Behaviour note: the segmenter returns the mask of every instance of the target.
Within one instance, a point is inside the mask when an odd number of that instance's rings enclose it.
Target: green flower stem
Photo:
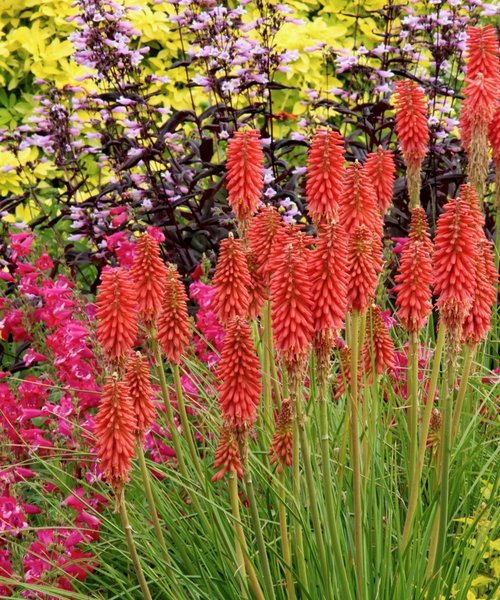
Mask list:
[[[284,470],[279,473],[278,492],[278,511],[283,559],[285,566],[285,577],[287,592],[287,600],[295,600],[295,591],[292,572],[292,566],[290,544],[288,534],[287,520],[286,501],[285,474]]]
[[[318,510],[318,502],[316,494],[316,486],[312,467],[309,443],[305,423],[305,417],[303,411],[302,396],[299,390],[295,397],[295,417],[297,421],[302,459],[305,475],[312,521],[318,551],[319,561],[321,567],[325,585],[329,577],[329,571],[327,565],[324,542],[322,532],[322,528]]]
[[[330,444],[328,414],[328,395],[327,391],[328,383],[328,376],[325,376],[319,383],[320,434],[321,440],[322,468],[322,475],[326,505],[327,523],[329,530],[336,570],[339,575],[340,581],[341,597],[347,600],[352,600],[351,594],[339,539],[340,526],[337,521],[332,489],[332,477],[330,463]]]
[[[455,407],[453,414],[451,436],[452,442],[456,437],[458,432],[463,404],[471,370],[472,365],[474,358],[476,349],[476,345],[469,346],[471,345],[466,344],[464,354],[464,362],[461,380]]]
[[[434,355],[432,371],[424,413],[422,418],[420,440],[417,455],[416,465],[412,479],[410,482],[410,494],[408,506],[400,548],[403,554],[407,546],[412,529],[418,503],[420,488],[420,483],[424,464],[427,441],[437,385],[438,380],[441,368],[441,361],[445,339],[445,330],[444,325],[440,322]]]
[[[144,600],[153,600],[142,569],[132,533],[132,528],[129,521],[124,498],[123,495],[118,500],[119,511],[130,555],[142,592]]]
[[[231,472],[229,475],[230,489],[230,501],[234,521],[233,522],[235,533],[235,548],[238,567],[237,571],[241,579],[242,587],[242,597],[247,598],[246,588],[247,584],[247,576],[256,599],[259,600],[265,600],[265,598],[259,584],[253,567],[248,557],[248,552],[240,515],[239,506],[238,483],[235,473]]]
[[[171,366],[178,405],[183,435],[187,442],[193,465],[196,471],[202,485],[203,487],[204,480],[199,457],[192,434],[184,400],[179,365],[171,363]]]
[[[350,418],[351,456],[353,475],[354,513],[355,568],[357,583],[357,600],[363,600],[365,596],[364,587],[363,533],[361,472],[360,455],[359,420],[358,408],[359,404],[358,376],[359,337],[360,315],[358,311],[353,311],[351,322],[351,382],[349,398],[350,402]]]
[[[410,335],[408,357],[408,397],[410,405],[409,408],[409,426],[408,426],[410,441],[409,466],[409,480],[413,480],[416,469],[418,441],[418,416],[419,412],[418,393],[418,332],[411,332]]]
[[[275,600],[275,596],[272,577],[268,560],[265,541],[263,536],[258,509],[258,505],[256,500],[251,471],[249,466],[248,455],[248,448],[244,447],[244,444],[240,444],[240,454],[243,458],[244,476],[245,487],[255,536],[259,553],[260,562],[263,573],[266,593],[266,600]]]
[[[308,590],[307,572],[305,563],[302,525],[299,516],[302,505],[301,494],[300,454],[299,447],[299,434],[297,420],[294,418],[293,433],[293,465],[292,478],[293,494],[295,506],[294,509],[296,513],[294,525],[295,557],[300,581],[304,589]]]
[[[271,380],[274,392],[275,401],[277,409],[281,409],[281,405],[282,397],[280,383],[274,353],[274,349],[272,333],[272,322],[271,303],[267,301],[265,302],[263,315],[264,319],[264,330],[265,334],[264,341],[267,352],[269,356],[269,360],[271,376]]]
[[[452,418],[454,387],[456,374],[456,356],[448,356],[446,392],[443,399],[443,427],[441,440],[440,465],[439,521],[439,526],[437,530],[437,540],[434,544],[436,548],[435,558],[433,564],[433,568],[435,576],[432,587],[433,589],[438,583],[439,579],[439,573],[445,548],[446,536],[448,521],[449,487],[449,469],[451,454],[451,442]],[[432,592],[429,597],[434,597]]]
[[[271,355],[270,345],[272,338],[270,312],[270,304],[267,300],[263,309],[262,327],[263,327],[262,335],[263,345],[262,367],[263,371],[263,401],[264,423],[268,432],[272,432],[274,419],[273,416],[272,385],[271,362],[273,358]]]
[[[171,561],[163,534],[162,528],[159,520],[153,493],[151,486],[150,477],[145,460],[142,442],[141,440],[137,439],[136,444],[137,453],[143,486],[154,528],[157,538],[160,544],[162,554],[165,564],[167,573],[171,579],[176,579],[171,567]]]

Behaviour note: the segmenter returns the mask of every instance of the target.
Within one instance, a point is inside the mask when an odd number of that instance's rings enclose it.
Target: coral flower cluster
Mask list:
[[[376,200],[379,210],[384,214],[392,204],[394,180],[395,180],[395,164],[392,152],[379,147],[376,152],[368,154],[363,168],[368,180],[374,188]]]

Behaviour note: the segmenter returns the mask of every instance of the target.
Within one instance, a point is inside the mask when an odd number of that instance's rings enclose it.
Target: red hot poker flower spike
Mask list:
[[[105,268],[102,273],[97,295],[97,339],[111,361],[124,359],[135,343],[138,329],[137,320],[137,298],[136,291],[129,278],[129,274],[121,268]]]
[[[246,255],[241,240],[233,238],[231,233],[221,244],[219,257],[213,282],[215,291],[214,296],[214,309],[221,323],[226,324],[233,318],[237,316],[247,318],[250,300],[249,289],[251,282]]]
[[[164,291],[165,287],[166,267],[160,255],[160,249],[159,244],[149,233],[144,233],[139,239],[136,246],[136,253],[130,274],[130,278],[137,292],[137,299],[139,314],[146,324],[149,325],[155,321],[161,309]]]
[[[260,364],[252,340],[251,331],[247,322],[237,317],[230,322],[227,329],[220,361],[217,370],[217,376],[222,382],[219,389],[219,401],[226,425],[237,428],[248,428],[254,424],[257,416],[256,410],[259,402],[261,385]]]
[[[373,372],[380,376],[386,369],[390,369],[394,367],[394,345],[392,340],[382,318],[380,309],[377,305],[373,305],[370,310],[367,320],[366,333],[366,340],[363,349],[364,368],[366,373]]]
[[[481,72],[485,78],[495,81],[499,76],[500,67],[499,56],[499,44],[494,25],[489,24],[482,28],[474,27],[469,27],[466,32],[467,33],[466,52],[466,61],[467,65],[466,70],[467,77],[473,79]]]
[[[366,311],[375,293],[378,279],[377,275],[378,269],[375,259],[373,249],[373,234],[363,225],[356,227],[349,239],[348,250],[348,272],[349,276],[348,291],[348,304],[349,310],[362,313]]]
[[[347,233],[351,235],[354,229],[359,225],[365,225],[368,230],[376,232],[379,236],[383,227],[380,211],[377,205],[376,195],[372,184],[362,166],[357,160],[347,168],[341,199],[340,220]]]
[[[251,216],[256,212],[258,203],[261,197],[263,188],[263,169],[264,159],[260,135],[257,130],[248,130],[234,133],[233,138],[228,142],[227,157],[227,179],[228,201],[235,214],[240,225],[245,229]]]
[[[248,319],[256,319],[261,313],[264,304],[268,297],[269,293],[268,286],[265,285],[264,277],[258,271],[254,254],[251,250],[247,250],[247,261],[250,278],[250,284],[248,289],[249,295],[249,300]]]
[[[166,282],[162,310],[157,322],[157,338],[168,361],[173,364],[179,364],[182,356],[185,352],[190,340],[191,330],[187,307],[187,295],[176,266],[171,264],[167,269]]]
[[[470,345],[474,345],[485,339],[490,327],[492,312],[492,308],[495,303],[497,294],[496,285],[498,281],[498,277],[495,268],[492,244],[485,240],[480,243],[476,263],[476,286],[474,298],[471,308],[464,321],[462,335],[462,340]]]
[[[399,272],[396,276],[396,285],[395,290],[397,294],[396,301],[398,316],[404,327],[410,332],[417,332],[425,325],[426,321],[432,310],[432,295],[431,291],[432,279],[432,244],[429,238],[427,220],[423,209],[418,207],[413,210],[409,238],[402,251]]]
[[[243,468],[240,457],[237,435],[230,427],[222,427],[215,456],[214,468],[219,470],[212,478],[213,482],[222,479],[226,473],[235,472],[238,478],[243,478]]]
[[[314,222],[318,226],[322,223],[328,223],[336,218],[342,189],[344,154],[344,140],[340,134],[331,130],[318,130],[313,138],[308,157],[306,192],[308,210]]]
[[[127,383],[118,381],[116,375],[106,379],[101,400],[95,422],[95,433],[97,440],[97,452],[101,466],[108,480],[118,493],[128,479],[131,466],[131,461],[134,455],[134,446],[136,429],[137,425],[133,405],[128,393]]]
[[[493,159],[495,163],[495,167],[497,171],[497,176],[500,171],[500,104],[496,110],[494,114],[490,123],[488,134],[488,138],[492,151]]]
[[[427,152],[429,138],[429,134],[427,120],[427,100],[421,88],[412,81],[408,80],[401,80],[396,82],[395,95],[396,119],[396,130],[399,142],[404,159],[407,166],[420,165]]]
[[[438,306],[441,316],[445,325],[450,332],[459,333],[464,319],[471,306],[474,297],[477,248],[477,227],[471,217],[471,212],[467,203],[459,198],[448,201],[444,208],[444,212],[438,217],[435,241],[434,268],[435,293],[439,295]]]
[[[276,349],[290,366],[301,361],[307,356],[313,336],[313,328],[312,317],[313,301],[307,265],[308,261],[307,252],[303,247],[301,238],[295,244],[289,240],[278,255],[276,252],[273,261],[274,270],[271,279],[272,321],[273,335]]]
[[[150,375],[149,366],[147,361],[139,351],[130,356],[126,368],[126,383],[128,387],[129,395],[134,407],[134,411],[137,419],[137,436],[142,439],[146,430],[152,425],[155,417],[155,409],[153,397],[153,392],[150,381]]]
[[[277,419],[275,432],[271,441],[271,446],[270,451],[271,457],[270,464],[278,463],[277,470],[279,474],[287,467],[291,467],[293,460],[293,412],[292,405],[288,399],[282,402],[281,410]]]
[[[254,258],[256,267],[257,273],[263,276],[266,285],[269,285],[270,270],[269,263],[272,252],[273,245],[283,225],[277,210],[272,206],[264,206],[251,220],[247,235],[248,242]]]
[[[392,203],[394,182],[395,178],[395,164],[392,152],[379,147],[376,153],[369,153],[363,167],[363,169],[368,179],[372,184],[375,191],[376,198],[379,209],[384,214]]]

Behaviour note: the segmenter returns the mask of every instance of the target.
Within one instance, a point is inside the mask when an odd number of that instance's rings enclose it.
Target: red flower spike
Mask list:
[[[493,159],[496,167],[497,173],[500,171],[500,104],[496,110],[489,125],[488,136],[489,143],[491,147]]]
[[[401,149],[405,162],[408,167],[420,166],[427,152],[429,140],[429,134],[427,120],[427,99],[421,87],[409,80],[398,80],[395,86],[396,131]]]
[[[478,240],[483,238],[486,239],[484,232],[485,218],[481,210],[477,193],[473,186],[470,183],[460,185],[458,195],[469,207],[471,215],[471,220],[476,224],[478,236]]]
[[[380,309],[377,305],[373,305],[370,310],[367,320],[365,342],[362,353],[365,372],[369,373],[373,372],[380,376],[386,369],[394,368],[394,345],[392,340],[382,318]]]
[[[137,296],[135,288],[130,281],[129,274],[121,268],[105,268],[102,273],[96,301],[97,309],[96,317],[98,322],[97,329],[97,340],[110,360],[115,361],[124,359],[135,343],[138,329],[137,318]]]
[[[480,73],[474,79],[466,78],[466,84],[463,89],[463,93],[465,97],[462,110],[466,111],[466,123],[463,127],[471,131],[465,135],[471,139],[477,129],[486,130],[491,122],[496,106],[498,90],[500,79],[496,81],[487,79]]]
[[[221,469],[210,479],[213,482],[220,480],[228,473],[235,472],[240,480],[243,476],[243,467],[241,461],[239,450],[237,437],[232,429],[228,427],[222,427],[215,456],[214,469]]]
[[[227,179],[228,201],[238,220],[245,230],[250,217],[256,212],[258,203],[261,197],[263,188],[263,171],[264,159],[260,135],[257,130],[247,130],[234,133],[228,144],[227,153]]]
[[[156,319],[161,309],[165,285],[165,280],[167,269],[160,255],[160,247],[158,241],[154,239],[150,234],[144,233],[139,239],[136,245],[136,253],[130,273],[130,278],[137,292],[137,300],[139,315],[144,321],[148,325],[152,324]]]
[[[259,402],[261,385],[260,364],[252,339],[251,331],[247,322],[237,317],[230,322],[227,328],[220,360],[217,371],[217,376],[222,382],[219,388],[219,402],[225,423],[232,427],[243,428],[249,428],[255,423],[257,406]]]
[[[271,441],[270,452],[271,457],[270,464],[278,463],[277,469],[278,473],[282,473],[285,467],[291,467],[293,462],[293,412],[292,405],[289,400],[283,400],[280,412],[277,419],[275,432]]]
[[[354,229],[360,225],[365,225],[368,230],[375,232],[380,235],[383,228],[383,224],[374,189],[371,181],[368,177],[361,164],[357,161],[347,167],[341,199],[340,216],[340,220],[347,234],[351,235]]]
[[[371,182],[374,189],[378,207],[381,213],[385,213],[392,203],[394,182],[395,178],[395,164],[392,152],[379,147],[376,153],[369,153],[365,162],[363,168],[368,180]]]
[[[425,325],[426,321],[432,310],[432,298],[431,287],[433,279],[432,270],[432,244],[429,237],[427,221],[424,210],[419,207],[413,209],[409,238],[402,251],[399,272],[395,278],[397,285],[395,285],[397,313],[402,324],[410,332],[417,332]]]
[[[469,27],[466,31],[467,35],[466,50],[466,73],[468,78],[475,78],[481,72],[485,78],[495,81],[499,76],[500,67],[499,56],[499,44],[495,27],[489,24],[484,27]]]
[[[164,354],[168,361],[173,364],[179,364],[182,356],[185,352],[189,344],[191,333],[191,329],[187,307],[187,295],[176,266],[172,264],[167,267],[165,291],[163,299],[162,311],[157,322],[157,338]]]
[[[496,287],[498,280],[494,260],[493,248],[491,243],[485,240],[479,244],[475,270],[476,284],[474,297],[471,308],[464,321],[462,333],[462,341],[470,345],[475,345],[485,339],[490,327],[492,313],[492,309],[496,301],[497,292]]]
[[[313,313],[314,332],[327,331],[335,332],[342,328],[347,308],[347,285],[348,281],[347,266],[347,246],[345,230],[339,223],[333,223],[323,227],[318,234],[316,249],[312,252],[309,265],[310,283],[314,300]]]
[[[344,141],[341,135],[335,131],[329,130],[318,130],[313,138],[308,156],[307,170],[306,194],[308,211],[317,227],[322,223],[328,223],[337,217],[338,210],[342,188],[344,156]]]
[[[251,280],[247,262],[247,258],[241,240],[233,238],[231,233],[221,244],[219,257],[213,282],[214,291],[214,310],[222,324],[226,324],[233,318],[237,316],[247,318],[250,302],[249,289],[251,285]]]
[[[312,320],[313,300],[308,271],[309,252],[303,247],[303,239],[298,236],[292,236],[296,239],[289,239],[287,244],[273,258],[273,265],[274,269],[271,278],[272,324],[275,348],[289,365],[303,360],[309,351],[313,335],[313,324]]]
[[[348,292],[348,306],[351,311],[355,310],[362,313],[367,309],[375,295],[378,279],[378,266],[375,260],[373,248],[373,234],[363,225],[356,227],[349,239],[348,250],[348,267],[349,281],[347,290]]]
[[[95,421],[95,430],[97,453],[102,468],[108,480],[116,491],[120,491],[128,479],[131,468],[131,461],[134,455],[134,446],[137,423],[133,405],[128,392],[128,384],[118,381],[116,375],[106,379],[101,400]]]
[[[449,200],[438,219],[435,239],[434,266],[434,282],[435,293],[439,296],[438,307],[445,326],[452,332],[459,332],[465,317],[471,306],[474,297],[477,248],[477,224],[472,220],[470,208],[466,202],[458,198],[454,200]]]
[[[247,251],[247,261],[250,278],[250,284],[248,289],[249,295],[249,300],[248,319],[256,319],[261,313],[264,304],[268,297],[268,286],[266,286],[263,276],[258,272],[256,262],[254,255],[251,251]]]
[[[270,270],[269,263],[272,252],[273,245],[283,226],[283,223],[275,207],[271,206],[265,206],[251,219],[247,235],[249,246],[253,255],[256,267],[256,272],[262,276],[267,286],[270,278]]]
[[[152,425],[155,417],[155,409],[153,397],[153,392],[150,381],[150,372],[148,362],[139,351],[130,356],[126,366],[126,383],[128,387],[128,393],[133,404],[137,422],[137,436],[142,439],[146,430]]]

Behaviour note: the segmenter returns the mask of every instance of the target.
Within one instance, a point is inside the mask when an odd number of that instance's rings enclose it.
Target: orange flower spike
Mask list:
[[[264,277],[258,272],[255,257],[252,251],[247,251],[247,261],[250,278],[250,282],[248,290],[249,294],[249,300],[248,319],[256,319],[261,313],[264,304],[268,297],[269,293],[268,286],[265,285]]]
[[[345,148],[343,138],[338,132],[331,130],[318,130],[313,137],[308,157],[307,166],[306,199],[309,213],[317,227],[322,223],[330,223],[337,215],[343,183],[343,169]]]
[[[393,194],[393,189],[395,178],[395,164],[392,152],[379,147],[377,152],[368,154],[363,169],[369,181],[371,181],[375,192],[378,207],[381,213],[385,213],[392,204]]]
[[[283,225],[278,212],[274,206],[264,206],[251,220],[247,234],[247,238],[255,263],[257,273],[263,277],[267,286],[270,275],[269,259],[272,253],[273,245]]]
[[[365,225],[369,231],[376,232],[379,236],[383,228],[383,224],[380,212],[377,203],[376,194],[371,181],[360,163],[357,161],[350,164],[346,170],[344,184],[341,199],[340,216],[340,220],[344,227],[347,234],[351,235],[354,229],[359,225]]]
[[[458,333],[465,317],[471,307],[474,296],[476,282],[475,278],[478,236],[477,224],[473,221],[469,205],[462,199],[449,200],[444,208],[444,212],[438,217],[434,248],[434,292],[439,296],[438,305],[443,323],[450,332]]]
[[[473,186],[468,183],[460,186],[458,194],[461,199],[469,206],[471,219],[475,223],[477,230],[478,240],[483,238],[486,239],[484,232],[485,218],[480,208],[477,193]]]
[[[412,212],[409,238],[402,251],[401,256],[399,272],[395,277],[396,285],[394,290],[397,295],[396,299],[397,313],[402,325],[410,332],[417,332],[424,326],[432,310],[432,297],[431,288],[433,279],[432,266],[432,244],[430,240],[428,226],[425,211],[417,206]]]
[[[484,27],[469,27],[466,31],[467,35],[466,48],[466,74],[468,78],[475,79],[480,72],[484,77],[494,81],[499,77],[500,66],[499,55],[499,42],[497,36],[495,27],[489,24]]]
[[[155,408],[153,398],[153,392],[150,381],[150,373],[149,366],[147,361],[139,351],[130,356],[126,366],[126,376],[125,378],[128,389],[129,395],[134,407],[134,411],[137,419],[137,436],[142,439],[146,431],[153,423],[155,416]]]
[[[298,236],[291,236],[287,241],[280,253],[276,252],[273,258],[273,265],[274,269],[271,278],[272,325],[275,348],[290,366],[298,361],[302,361],[308,354],[313,335],[313,324],[312,320],[313,300],[308,271],[309,253],[304,247],[302,238]]]
[[[394,367],[394,356],[395,352],[393,342],[385,325],[382,318],[380,309],[377,305],[373,305],[370,310],[367,322],[366,340],[363,349],[364,368],[366,373],[374,372],[378,375],[383,374],[385,370],[390,369]]]
[[[395,86],[396,131],[403,156],[407,167],[414,166],[420,166],[428,150],[429,134],[427,119],[427,99],[421,87],[409,80],[398,80]]]
[[[184,353],[189,345],[191,333],[191,329],[187,307],[187,295],[176,266],[171,263],[167,269],[165,291],[163,299],[162,311],[157,322],[157,338],[164,354],[169,362],[173,364],[179,364]]]
[[[221,241],[219,257],[213,282],[214,290],[214,309],[220,322],[225,325],[233,318],[237,316],[247,318],[250,301],[249,289],[251,285],[251,280],[247,262],[247,258],[241,240],[235,238],[229,233],[229,237]]]
[[[495,163],[495,167],[497,171],[497,176],[500,171],[500,105],[498,105],[490,123],[488,133],[488,138],[492,151],[493,160]]]
[[[131,461],[134,455],[134,446],[137,423],[133,404],[128,392],[128,384],[124,382],[119,382],[116,374],[111,377],[106,378],[101,400],[95,421],[95,430],[97,453],[103,471],[116,492],[120,491],[128,479],[131,468]]]
[[[270,464],[278,463],[277,469],[278,473],[282,473],[285,467],[291,467],[293,462],[293,412],[292,405],[289,400],[283,400],[280,412],[277,418],[276,429],[271,442],[270,453],[271,457]]]
[[[348,282],[347,265],[347,246],[345,230],[338,222],[323,227],[318,234],[316,250],[312,251],[309,267],[310,277],[310,285],[313,291],[314,304],[313,309],[314,332],[327,331],[335,332],[342,328],[347,308],[347,286]]]
[[[105,268],[101,275],[101,282],[98,287],[96,304],[97,308],[97,339],[110,361],[120,361],[124,359],[135,343],[138,330],[137,317],[137,297],[136,290],[130,279],[129,274],[121,268]]]
[[[130,274],[130,278],[137,292],[137,299],[139,315],[147,325],[152,325],[158,316],[161,309],[165,285],[165,279],[167,271],[165,264],[160,255],[160,247],[158,242],[148,233],[143,233],[137,242],[135,256]]]
[[[229,324],[227,328],[220,360],[217,371],[217,376],[222,382],[219,388],[219,402],[225,423],[230,427],[241,428],[249,428],[255,423],[260,395],[261,385],[260,363],[252,339],[250,327],[246,321],[236,316]]]
[[[494,80],[486,79],[482,74],[478,74],[475,79],[466,78],[466,84],[462,90],[465,97],[462,110],[466,110],[467,120],[467,127],[471,129],[470,137],[476,129],[487,129],[495,111],[498,91],[499,79],[495,82]]]
[[[348,296],[348,308],[352,311],[356,310],[360,313],[365,312],[370,304],[375,295],[378,279],[378,266],[374,256],[373,247],[373,235],[363,224],[356,227],[349,239],[348,250],[348,267],[349,281],[347,290]]]
[[[262,196],[263,184],[264,156],[259,132],[255,130],[246,130],[234,133],[228,144],[227,153],[227,179],[228,201],[236,216],[238,221],[244,230],[246,229],[250,218],[256,212],[258,203]]]
[[[237,437],[234,431],[229,427],[222,427],[217,448],[215,455],[214,468],[220,470],[212,477],[211,481],[214,482],[223,478],[225,474],[232,472],[236,473],[240,480],[243,476],[243,467],[241,461],[239,450]]]
[[[495,267],[493,249],[492,244],[486,240],[479,243],[478,255],[476,262],[476,287],[474,297],[471,308],[464,321],[462,333],[462,341],[472,346],[480,342],[485,339],[491,324],[492,309],[496,301],[498,277]]]

